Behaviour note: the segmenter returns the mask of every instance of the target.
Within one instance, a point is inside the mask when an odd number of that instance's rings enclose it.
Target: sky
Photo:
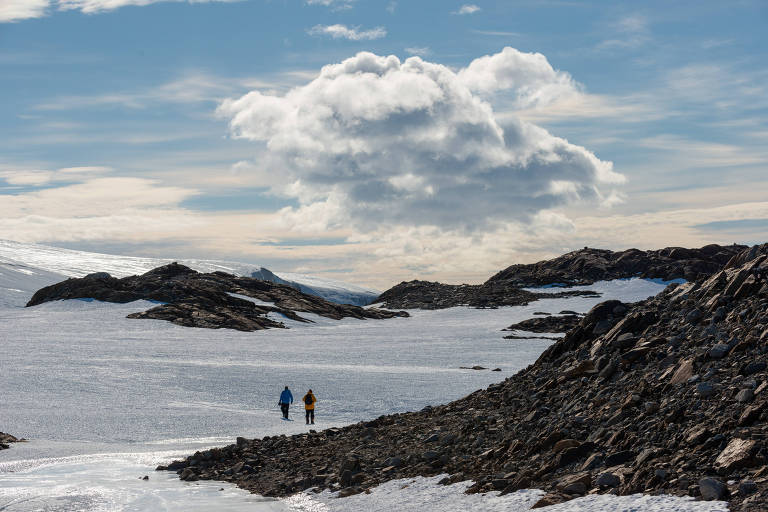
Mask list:
[[[81,0],[0,0],[0,238],[123,255],[224,259],[255,263],[277,270],[308,273],[384,289],[407,279],[477,283],[511,264],[533,262],[586,246],[615,249],[768,242],[768,3],[761,0],[612,2],[545,0],[455,2],[446,0],[252,0],[230,1]]]

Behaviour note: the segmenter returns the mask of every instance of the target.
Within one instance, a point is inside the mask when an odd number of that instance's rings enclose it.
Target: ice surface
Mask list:
[[[502,328],[533,316],[534,311],[556,313],[564,309],[584,312],[597,303],[610,298],[638,300],[659,292],[664,286],[639,280],[595,284],[589,288],[605,292],[602,298],[543,299],[528,306],[493,309],[454,308],[436,311],[411,311],[412,317],[386,320],[334,320],[308,315],[316,324],[292,323],[289,330],[274,329],[249,333],[235,331],[185,328],[163,321],[125,318],[126,314],[155,306],[146,300],[125,304],[77,301],[57,301],[30,308],[0,306],[0,346],[1,430],[31,439],[0,452],[0,511],[56,510],[285,510],[296,503],[267,501],[240,492],[222,483],[184,483],[169,475],[153,472],[158,462],[207,447],[232,443],[236,436],[256,437],[307,431],[302,422],[281,422],[277,396],[286,384],[298,395],[311,387],[318,397],[316,428],[344,425],[390,413],[415,410],[456,399],[511,375],[531,363],[551,342],[547,340],[503,340]],[[391,486],[369,495],[339,500],[328,497],[328,510],[401,509],[416,498],[405,492],[399,498]],[[460,370],[460,366],[502,367],[502,372]],[[487,494],[488,504],[476,503],[478,509],[496,508],[499,498]],[[434,499],[449,488],[425,483]],[[460,487],[446,495],[460,504]],[[27,289],[22,279],[8,288]],[[149,483],[138,479],[149,474]],[[0,297],[14,292],[0,290]]]
[[[445,475],[428,478],[414,478],[390,481],[372,490],[371,495],[361,494],[341,499],[336,497],[337,493],[326,491],[319,494],[308,492],[286,499],[286,503],[292,512],[391,512],[420,512],[428,510],[444,512],[483,512],[491,510],[499,512],[520,512],[529,510],[544,493],[537,490],[524,490],[502,496],[497,492],[481,494],[463,494],[472,482],[464,482],[447,486],[437,485]],[[696,502],[691,499],[666,496],[649,496],[637,495],[620,497],[604,495],[581,498],[557,505],[536,509],[545,512],[724,512],[728,510],[724,502]]]

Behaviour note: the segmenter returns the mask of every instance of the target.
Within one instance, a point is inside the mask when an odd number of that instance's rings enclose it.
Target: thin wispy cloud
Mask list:
[[[316,36],[327,36],[336,39],[344,39],[356,41],[367,40],[373,40],[382,38],[386,36],[388,31],[383,27],[376,27],[372,29],[362,30],[358,27],[348,27],[342,24],[335,24],[333,25],[317,25],[308,30],[308,34]]]
[[[306,4],[311,5],[319,5],[332,8],[334,10],[343,10],[352,8],[356,0],[306,0]]]
[[[462,15],[474,14],[475,13],[481,11],[480,7],[474,4],[463,4],[458,10],[453,12],[453,14]]]
[[[600,50],[606,50],[624,48],[636,48],[645,44],[650,41],[651,37],[649,26],[649,22],[646,16],[638,14],[634,14],[622,17],[618,20],[610,27],[611,37],[600,42],[596,47]]]
[[[240,91],[254,88],[278,90],[288,89],[298,83],[312,78],[317,74],[303,71],[293,71],[279,74],[270,79],[249,77],[237,78],[219,76],[200,72],[187,74],[177,79],[154,86],[133,90],[117,91],[91,95],[69,96],[60,96],[33,106],[36,111],[60,111],[84,108],[114,107],[125,109],[143,109],[158,103],[187,104],[206,102],[216,102]]]
[[[22,20],[43,17],[49,14],[53,7],[60,11],[77,10],[87,14],[94,14],[114,10],[128,6],[144,6],[162,2],[180,2],[197,3],[220,2],[234,2],[242,0],[1,0],[0,5],[0,23],[7,22],[16,22]]]
[[[423,57],[430,55],[432,52],[429,47],[408,47],[404,49],[408,54]]]
[[[475,29],[470,32],[481,35],[493,36],[510,37],[519,37],[521,34],[517,32],[507,31],[482,30],[481,30]]]

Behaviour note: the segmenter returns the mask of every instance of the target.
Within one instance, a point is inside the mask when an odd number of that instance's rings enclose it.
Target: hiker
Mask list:
[[[310,419],[312,424],[314,424],[314,412],[315,404],[317,400],[313,393],[311,389],[309,389],[306,395],[302,398],[305,405],[306,420],[306,424],[310,424]]]
[[[280,396],[279,403],[284,419],[288,420],[289,406],[293,402],[293,396],[287,385],[282,392]]]

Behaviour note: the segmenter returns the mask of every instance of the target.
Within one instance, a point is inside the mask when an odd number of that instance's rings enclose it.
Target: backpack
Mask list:
[[[304,401],[306,405],[312,405],[313,401],[313,398],[311,394],[306,394],[304,398]]]

